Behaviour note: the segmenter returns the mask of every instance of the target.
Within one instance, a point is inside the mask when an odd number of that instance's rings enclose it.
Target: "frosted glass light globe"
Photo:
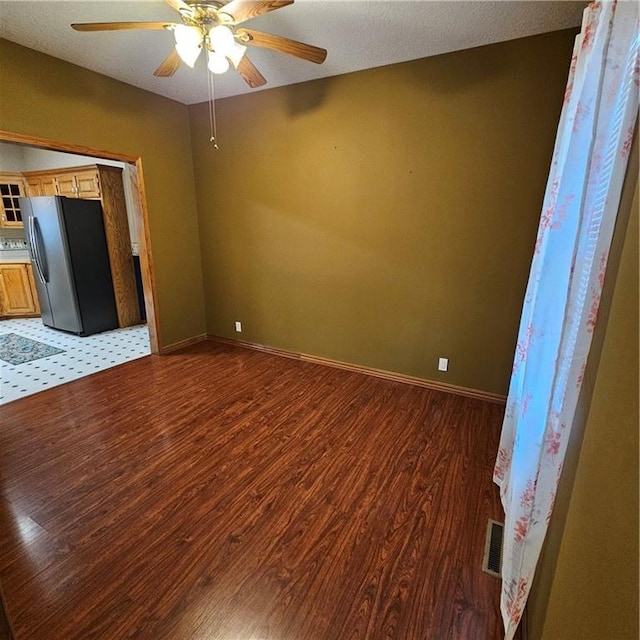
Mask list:
[[[219,53],[211,50],[208,54],[208,67],[210,71],[216,74],[221,74],[226,72],[229,67],[229,63],[226,57]]]
[[[233,33],[230,28],[224,25],[218,25],[209,30],[209,41],[214,50],[224,56],[229,55],[233,50],[235,45],[235,41]]]
[[[200,54],[203,35],[200,29],[196,27],[184,25],[176,25],[174,29],[174,35],[176,43],[176,50],[182,59],[189,67],[193,67]]]

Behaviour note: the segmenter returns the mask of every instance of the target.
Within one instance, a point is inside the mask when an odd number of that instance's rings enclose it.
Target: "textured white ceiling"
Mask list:
[[[250,27],[274,33],[326,48],[328,52],[327,60],[321,66],[269,51],[250,47],[250,57],[266,78],[269,88],[391,64],[579,25],[586,1],[505,0],[445,1],[408,0],[297,0],[293,4],[246,23]],[[207,100],[206,69],[202,56],[194,70],[183,65],[173,78],[154,78],[153,72],[174,46],[172,33],[160,31],[137,31],[82,33],[73,31],[69,25],[73,22],[134,21],[174,21],[178,14],[160,0],[38,1],[0,1],[0,36],[15,42],[186,104]],[[232,71],[215,78],[216,98],[254,92]]]

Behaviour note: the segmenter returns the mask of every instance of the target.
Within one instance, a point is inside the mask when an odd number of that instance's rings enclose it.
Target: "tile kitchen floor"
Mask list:
[[[30,319],[12,319],[0,321],[0,334],[13,333],[64,350],[62,353],[38,359],[31,362],[16,365],[0,360],[0,405],[91,374],[150,354],[150,346],[147,325],[124,328],[84,337],[77,336],[49,328],[43,325],[40,317]]]

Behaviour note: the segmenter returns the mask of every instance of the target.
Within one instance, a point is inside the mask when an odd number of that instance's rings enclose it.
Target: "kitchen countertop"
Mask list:
[[[0,263],[31,262],[28,250],[0,250]]]

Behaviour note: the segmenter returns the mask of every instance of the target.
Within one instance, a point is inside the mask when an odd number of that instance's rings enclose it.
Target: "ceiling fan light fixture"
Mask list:
[[[247,50],[247,46],[245,46],[237,42],[234,42],[234,46],[232,50],[227,54],[227,58],[231,61],[233,65],[237,68],[240,63]]]
[[[176,43],[175,47],[180,57],[189,67],[193,68],[201,52],[203,36],[201,31],[198,27],[183,25],[176,25],[174,29],[174,35]]]
[[[233,51],[236,44],[233,32],[230,28],[224,25],[217,25],[210,30],[208,35],[211,46],[215,51],[225,56],[229,56]]]
[[[207,51],[207,68],[214,74],[224,74],[232,63],[241,78],[252,88],[262,87],[267,81],[246,55],[247,44],[268,49],[319,64],[323,63],[327,55],[327,50],[277,35],[238,27],[246,21],[294,3],[295,0],[164,0],[168,5],[180,14],[182,24],[171,22],[119,22],[75,23],[70,26],[77,31],[113,31],[139,29],[150,30],[173,30],[175,41],[175,48],[153,73],[155,77],[169,77],[174,75],[180,66],[181,61],[193,68],[203,48]],[[209,98],[210,140],[218,150],[214,96],[214,76],[206,73]]]
[[[217,74],[221,74],[226,72],[229,68],[229,62],[225,56],[215,51],[208,51],[208,67],[211,72]]]

